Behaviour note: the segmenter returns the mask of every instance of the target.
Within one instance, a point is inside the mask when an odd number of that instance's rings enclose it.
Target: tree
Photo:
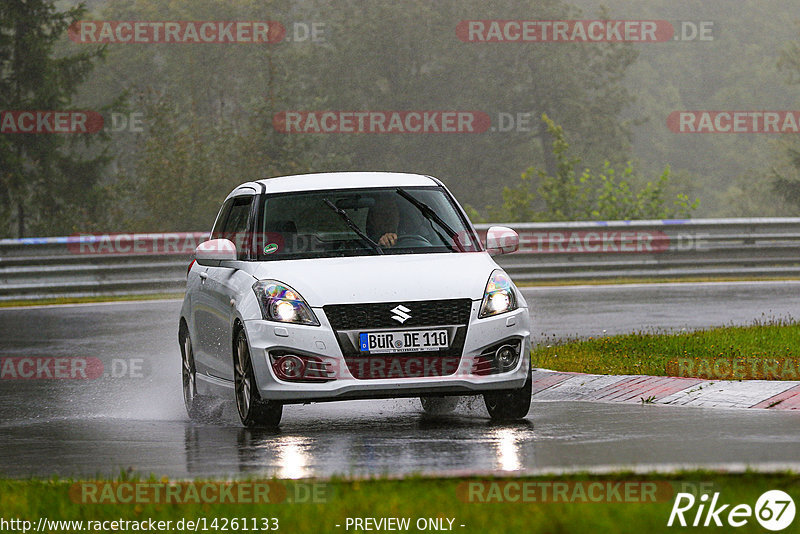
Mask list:
[[[325,135],[311,134],[325,151],[350,156],[349,170],[399,170],[432,174],[444,180],[459,199],[473,203],[499,197],[503,185],[512,182],[516,170],[530,161],[532,144],[536,147],[535,157],[548,167],[550,138],[535,118],[546,112],[575,134],[573,141],[588,162],[597,163],[608,157],[614,162],[627,160],[628,128],[618,117],[633,97],[621,78],[638,53],[629,43],[473,43],[460,41],[455,32],[459,21],[506,19],[564,20],[583,17],[580,12],[561,0],[498,0],[491,2],[476,0],[410,0],[405,2],[342,0],[334,3],[318,0],[304,4],[312,20],[326,21],[326,42],[317,48],[310,62],[300,66],[298,76],[304,78],[294,99],[299,109],[370,110],[478,110],[489,114],[494,129],[478,134],[435,134]],[[499,123],[500,113],[515,117],[524,113],[530,120],[526,126],[516,123],[506,131]]]
[[[279,175],[308,172],[312,164],[311,152],[299,145],[300,140],[274,133],[271,129],[272,106],[267,102],[244,109],[247,120],[223,115],[211,117],[202,114],[191,106],[185,109],[167,96],[148,93],[142,103],[145,114],[150,118],[147,135],[141,138],[136,150],[138,156],[134,168],[135,176],[122,175],[112,192],[118,212],[116,216],[127,231],[192,231],[209,229],[224,196],[236,186],[244,182]],[[125,199],[136,199],[126,204]]]
[[[1,231],[22,237],[30,230],[42,233],[50,231],[63,232],[78,230],[75,226],[91,220],[96,206],[92,193],[109,158],[105,152],[93,142],[98,138],[105,139],[103,133],[68,134],[25,133],[0,133],[0,211],[8,226]],[[0,4],[0,110],[59,111],[69,110],[73,98],[79,86],[93,68],[95,60],[104,56],[103,48],[94,47],[78,53],[56,57],[55,48],[65,37],[67,28],[84,14],[82,5],[59,12],[53,0],[6,0]]]
[[[774,189],[785,201],[800,208],[800,143],[794,138],[783,144],[784,160],[781,165],[775,167],[772,171]],[[778,68],[788,74],[788,83],[795,86],[800,85],[800,42],[792,41],[782,50],[778,64]]]
[[[503,222],[593,220],[616,220],[688,218],[699,204],[699,199],[691,202],[685,194],[678,194],[670,204],[666,196],[671,171],[668,165],[656,180],[646,182],[636,175],[631,163],[627,162],[620,173],[607,159],[599,171],[593,172],[587,167],[579,176],[575,173],[582,163],[581,158],[572,155],[562,127],[557,125],[546,114],[542,117],[552,141],[552,156],[556,170],[554,174],[536,167],[530,167],[522,174],[520,183],[514,188],[506,187],[503,192],[504,203],[498,208],[488,205],[489,218],[494,221]],[[538,177],[540,185],[536,194],[531,188],[533,177]]]
[[[308,172],[334,165],[343,158],[312,148],[313,139],[281,134],[273,128],[273,114],[293,107],[288,102],[307,78],[303,66],[312,61],[310,47],[291,43],[271,44],[238,44],[198,43],[133,45],[118,43],[109,45],[108,63],[113,67],[99,72],[84,90],[84,96],[96,100],[110,85],[131,93],[131,107],[142,116],[143,133],[115,135],[114,144],[118,172],[112,175],[106,190],[112,199],[107,225],[111,231],[157,231],[208,230],[223,198],[239,183],[278,175]],[[114,20],[270,20],[288,24],[293,5],[285,0],[231,0],[222,4],[217,0],[175,0],[167,5],[156,0],[134,0],[103,5],[100,18]]]

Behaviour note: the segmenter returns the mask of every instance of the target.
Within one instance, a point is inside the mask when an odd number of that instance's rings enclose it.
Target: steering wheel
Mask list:
[[[406,234],[402,235],[398,235],[397,240],[394,246],[406,248],[419,247],[427,247],[432,246],[429,240],[424,237],[424,236],[416,234]]]

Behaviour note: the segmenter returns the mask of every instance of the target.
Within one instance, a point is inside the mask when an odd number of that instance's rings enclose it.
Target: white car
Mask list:
[[[198,245],[189,272],[179,328],[185,405],[192,419],[204,419],[220,408],[219,398],[235,398],[241,420],[245,426],[275,426],[280,422],[283,404],[370,398],[420,397],[425,412],[447,412],[455,406],[456,396],[482,394],[492,419],[518,419],[527,416],[531,398],[530,317],[522,294],[490,255],[517,250],[518,234],[503,226],[488,229],[485,248],[461,207],[441,182],[430,176],[396,173],[349,172],[286,176],[245,183],[233,190],[223,202],[209,240]]]

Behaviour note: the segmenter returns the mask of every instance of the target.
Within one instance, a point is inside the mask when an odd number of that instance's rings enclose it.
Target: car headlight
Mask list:
[[[511,280],[505,272],[499,269],[495,269],[492,273],[487,283],[484,295],[478,316],[478,318],[483,318],[508,312],[517,309],[517,298]]]
[[[268,280],[256,282],[253,286],[264,320],[318,326],[319,322],[311,309],[302,297],[290,287],[277,281]]]

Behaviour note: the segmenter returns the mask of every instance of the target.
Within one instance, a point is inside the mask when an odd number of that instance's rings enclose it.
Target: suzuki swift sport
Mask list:
[[[217,216],[209,241],[199,244],[190,267],[179,326],[184,400],[191,419],[203,419],[220,410],[221,398],[235,399],[244,426],[275,426],[280,422],[283,404],[371,398],[420,397],[424,411],[442,413],[453,409],[459,395],[482,395],[492,419],[518,419],[527,416],[531,399],[530,318],[524,297],[491,256],[517,250],[518,235],[504,226],[489,228],[484,246],[460,205],[440,181],[429,176],[395,173],[324,173],[273,178],[242,184],[227,196]]]

